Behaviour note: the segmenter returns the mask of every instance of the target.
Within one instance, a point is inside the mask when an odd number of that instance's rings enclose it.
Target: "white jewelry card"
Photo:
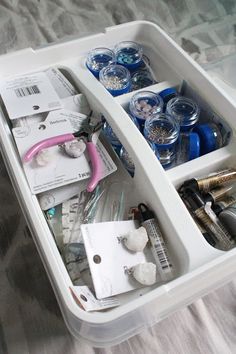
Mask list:
[[[122,221],[88,224],[81,225],[81,229],[87,256],[93,281],[95,291],[97,299],[101,299],[115,295],[133,290],[142,286],[138,282],[125,272],[125,267],[129,268],[140,263],[143,263],[147,261],[144,252],[132,252],[126,249],[124,245],[117,238],[128,234],[128,232],[137,228],[135,221],[130,220],[128,221]]]
[[[62,104],[59,98],[46,73],[42,72],[36,72],[38,73],[20,75],[12,78],[8,78],[0,84],[0,91],[2,98],[7,110],[10,119],[16,119],[22,117],[50,111],[62,108]]]

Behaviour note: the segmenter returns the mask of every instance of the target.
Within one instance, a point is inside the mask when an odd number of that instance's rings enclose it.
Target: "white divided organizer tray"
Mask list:
[[[64,68],[71,76],[79,89],[86,97],[91,107],[95,113],[104,115],[122,144],[129,153],[135,165],[135,173],[132,183],[138,201],[145,202],[155,212],[164,235],[176,270],[176,278],[165,285],[157,284],[153,286],[135,290],[118,296],[120,306],[100,312],[86,312],[78,306],[70,290],[73,286],[36,196],[31,193],[24,174],[5,111],[1,109],[0,124],[0,139],[2,153],[19,201],[50,279],[67,326],[74,335],[85,340],[97,347],[117,344],[138,333],[143,329],[156,323],[180,308],[189,304],[199,297],[230,280],[236,273],[236,248],[226,252],[215,249],[206,242],[175,189],[186,179],[203,175],[228,167],[236,167],[235,106],[220,91],[209,76],[172,40],[155,24],[143,21],[137,21],[105,29],[104,32],[84,38],[36,50],[28,49],[0,56],[0,79],[19,74],[42,71],[51,67]],[[116,98],[112,97],[101,84],[89,71],[84,64],[88,51],[95,47],[112,47],[122,40],[133,40],[140,44],[149,58],[158,83],[147,88],[152,91],[159,92],[165,88],[172,86],[179,88],[183,80],[197,93],[208,102],[210,106],[232,131],[231,138],[228,145],[201,157],[166,171],[161,166],[144,138],[132,122],[124,109],[132,93],[125,94]],[[133,199],[129,206],[133,206]]]

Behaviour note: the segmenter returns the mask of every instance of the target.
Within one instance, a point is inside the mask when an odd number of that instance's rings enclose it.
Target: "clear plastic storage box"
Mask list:
[[[1,150],[18,199],[51,282],[65,321],[72,334],[87,341],[93,346],[100,347],[117,344],[140,332],[145,328],[154,324],[202,296],[232,279],[236,272],[236,248],[226,252],[215,249],[206,242],[175,189],[188,178],[205,175],[227,167],[236,167],[236,156],[235,121],[236,107],[219,89],[207,73],[197,64],[171,39],[155,24],[144,21],[137,21],[105,29],[103,33],[35,50],[27,49],[0,56],[0,80],[13,75],[43,70],[51,66],[67,69],[81,92],[85,94],[93,111],[104,116],[133,161],[135,166],[135,173],[132,180],[134,191],[130,206],[141,200],[147,203],[157,216],[159,223],[167,241],[169,250],[177,271],[175,280],[163,285],[155,285],[119,295],[120,306],[101,312],[86,312],[79,307],[72,294],[73,285],[54,240],[39,204],[37,197],[30,192],[7,120],[5,112],[1,109],[0,116],[0,136]],[[133,123],[125,110],[133,93],[129,93],[113,97],[86,67],[85,60],[87,53],[95,47],[112,47],[120,41],[134,41],[140,44],[149,58],[158,83],[144,89],[157,93],[169,87],[179,88],[184,80],[201,97],[206,101],[222,120],[222,124],[232,131],[231,138],[226,146],[181,165],[165,171],[160,164],[147,142]]]

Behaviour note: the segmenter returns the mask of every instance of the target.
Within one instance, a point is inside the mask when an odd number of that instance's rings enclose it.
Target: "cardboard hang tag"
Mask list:
[[[36,72],[38,73],[20,75],[7,79],[1,83],[0,87],[0,91],[2,98],[7,110],[10,119],[15,119],[40,113],[55,110],[62,108],[62,104],[55,90],[46,73],[42,72]]]

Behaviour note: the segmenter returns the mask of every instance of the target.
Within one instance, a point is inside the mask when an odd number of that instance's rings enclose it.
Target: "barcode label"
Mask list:
[[[34,85],[32,86],[19,88],[14,90],[16,94],[17,97],[24,97],[36,94],[40,94],[41,93],[37,85]]]
[[[156,242],[154,245],[154,247],[156,251],[157,256],[161,265],[162,269],[164,269],[172,267],[172,264],[170,262],[166,253],[165,245],[164,242],[155,240],[157,241]]]
[[[155,250],[155,255],[159,262],[163,271],[169,269],[167,268],[172,268],[172,264],[170,262],[167,252],[166,246],[163,240],[162,239],[161,232],[155,223],[155,226],[151,220],[149,220],[148,224],[146,221],[145,226],[146,230],[149,237],[152,241],[152,245],[154,250]],[[157,230],[159,231],[159,235],[157,234]]]

